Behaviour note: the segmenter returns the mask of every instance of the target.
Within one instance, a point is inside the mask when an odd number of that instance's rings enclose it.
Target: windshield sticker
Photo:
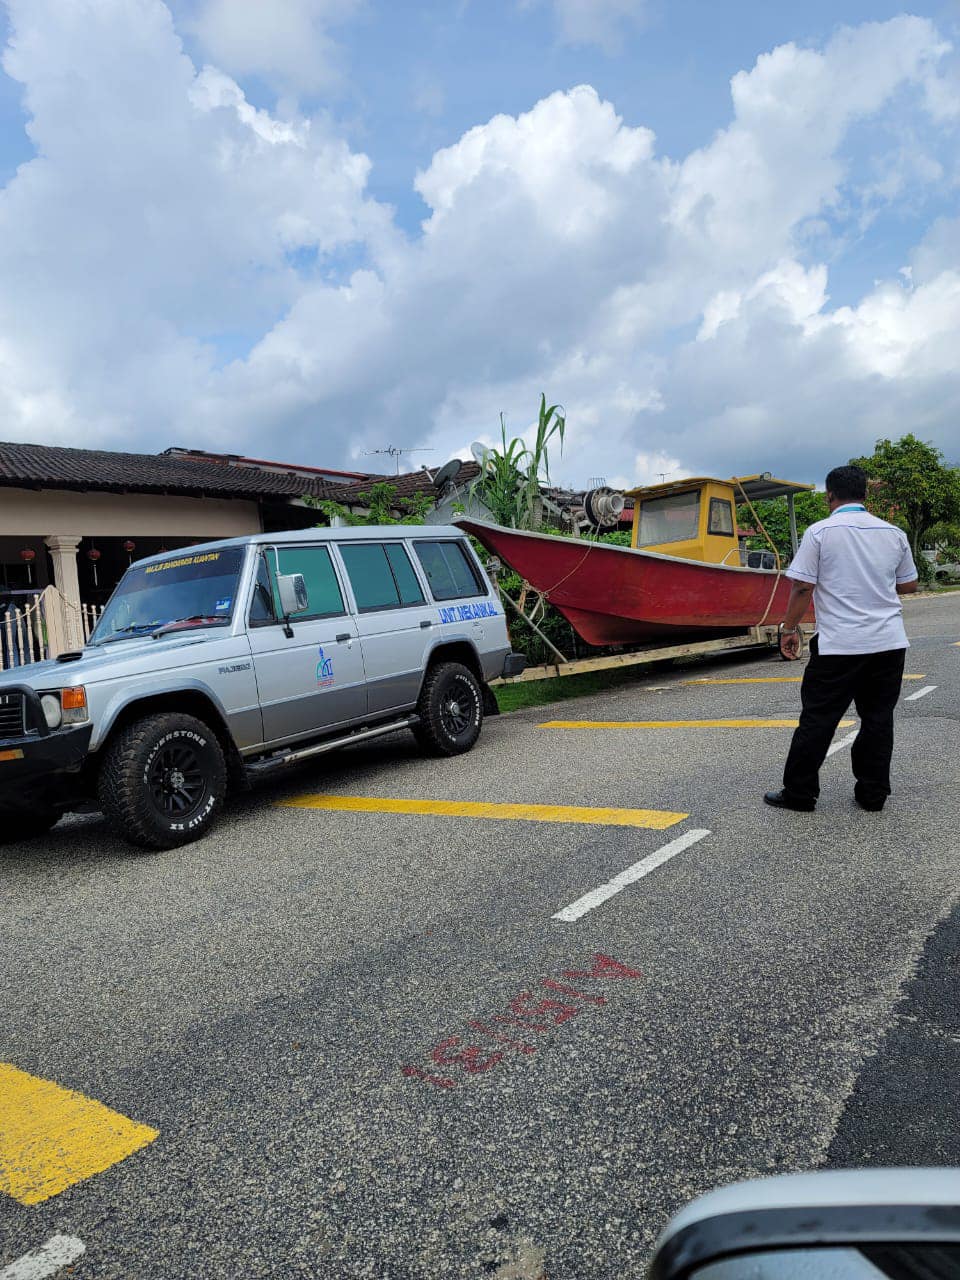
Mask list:
[[[232,597],[225,597],[216,602],[215,610],[217,613],[229,611],[232,603]]]
[[[440,622],[444,624],[475,619],[499,616],[498,611],[494,605],[488,601],[444,608],[439,609]]]
[[[319,645],[319,659],[316,669],[316,681],[318,687],[328,687],[334,685],[334,678],[333,659],[325,656],[323,647]]]
[[[161,563],[144,567],[144,573],[150,574],[177,568],[214,562],[220,558],[221,552],[210,552],[191,556],[187,556]]]

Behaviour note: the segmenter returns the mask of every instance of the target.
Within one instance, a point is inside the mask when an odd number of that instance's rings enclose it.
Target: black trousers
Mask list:
[[[906,650],[900,649],[861,655],[819,655],[817,635],[810,643],[811,654],[801,687],[802,713],[789,750],[783,778],[783,789],[794,798],[815,801],[819,795],[819,771],[838,725],[853,701],[862,724],[851,752],[857,799],[868,806],[881,806],[890,792],[890,768],[893,746],[893,713],[900,694]]]

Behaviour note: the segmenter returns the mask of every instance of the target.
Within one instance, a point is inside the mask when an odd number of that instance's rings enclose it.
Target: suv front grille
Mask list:
[[[0,692],[0,739],[18,737],[23,736],[25,731],[24,700],[22,693],[6,693]]]

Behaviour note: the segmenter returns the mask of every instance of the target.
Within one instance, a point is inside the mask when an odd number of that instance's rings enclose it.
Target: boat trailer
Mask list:
[[[582,659],[570,659],[555,646],[537,624],[538,609],[541,617],[546,601],[528,583],[524,583],[523,601],[531,590],[536,598],[529,614],[498,584],[497,575],[500,566],[495,557],[488,569],[500,599],[511,608],[541,639],[556,656],[557,662],[526,668],[519,676],[491,680],[491,685],[503,685],[597,672],[657,662],[731,652],[764,649],[779,651],[779,625],[770,623],[750,627],[733,635],[711,640],[695,640],[663,646],[654,646]],[[814,628],[800,626],[801,657],[804,651],[806,639]]]

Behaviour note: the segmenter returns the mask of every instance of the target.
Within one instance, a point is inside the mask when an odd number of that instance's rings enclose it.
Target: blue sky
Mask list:
[[[521,6],[514,0],[433,0],[429,3],[369,3],[354,21],[337,28],[344,81],[334,94],[310,104],[333,112],[346,136],[373,160],[369,192],[396,208],[398,224],[414,236],[428,211],[412,187],[412,174],[428,165],[434,152],[499,113],[517,115],[556,89],[589,83],[614,104],[626,123],[652,128],[661,153],[678,158],[707,143],[730,115],[730,77],[751,64],[759,53],[788,42],[814,46],[824,43],[839,26],[881,21],[905,12],[928,14],[955,37],[960,9],[955,3],[905,6],[897,0],[805,0],[804,4],[763,3],[756,0],[660,0],[647,6],[638,24],[621,23],[619,46],[612,52],[596,46],[563,43],[549,2]],[[915,211],[889,211],[835,262],[830,293],[834,302],[850,302],[875,279],[898,269],[919,227],[934,214],[950,209],[946,199]],[[267,107],[276,100],[269,87],[248,81],[250,98]]]
[[[273,0],[271,28],[245,0],[76,0],[74,29],[54,0],[8,0],[0,32],[10,48],[0,80],[0,268],[15,282],[0,333],[0,438],[76,438],[149,448],[177,441],[344,465],[375,445],[423,443],[439,456],[494,430],[500,409],[522,431],[541,387],[571,410],[570,480],[589,469],[599,432],[604,472],[631,481],[665,467],[731,469],[763,447],[811,474],[827,463],[840,431],[856,453],[899,423],[948,446],[960,395],[946,351],[956,303],[960,5],[810,0],[803,5],[693,0]],[[806,395],[815,423],[798,412]]]

